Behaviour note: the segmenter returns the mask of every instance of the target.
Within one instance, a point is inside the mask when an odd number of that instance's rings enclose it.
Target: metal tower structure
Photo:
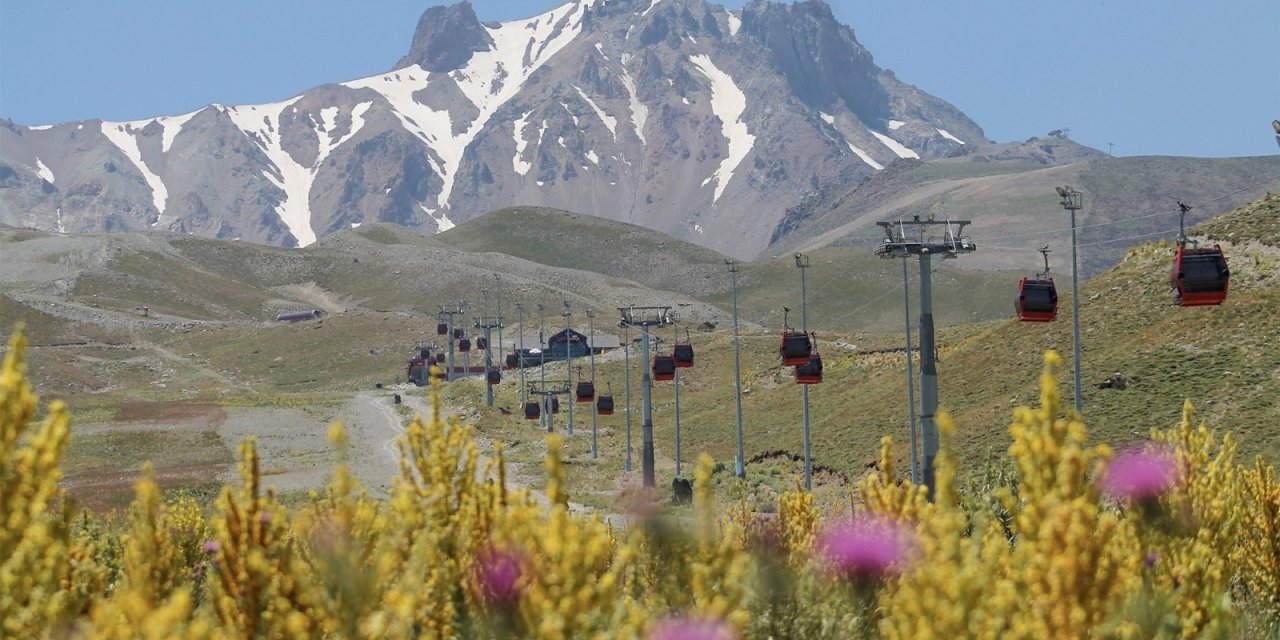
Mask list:
[[[913,255],[918,257],[920,265],[920,339],[921,407],[920,414],[923,456],[923,479],[931,500],[935,498],[934,462],[939,448],[938,430],[935,422],[938,403],[938,391],[931,279],[931,258],[937,254],[944,259],[975,251],[977,246],[963,236],[963,230],[971,221],[952,221],[922,220],[916,215],[911,222],[887,221],[876,223],[885,230],[886,238],[874,252],[884,258],[906,258]],[[929,234],[940,229],[941,235]]]

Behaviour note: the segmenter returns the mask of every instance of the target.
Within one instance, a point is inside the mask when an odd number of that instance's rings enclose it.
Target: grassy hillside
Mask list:
[[[479,253],[499,253],[550,266],[591,272],[642,283],[651,288],[700,296],[712,291],[728,288],[728,276],[724,267],[725,256],[716,252],[643,227],[559,210],[525,207],[498,210],[431,238],[431,244],[442,248]]]
[[[977,162],[967,157],[935,161],[898,163],[861,184],[830,188],[794,210],[767,253],[773,255],[834,245],[865,245],[877,243],[883,234],[874,224],[878,221],[932,216],[973,221],[967,230],[980,249],[960,263],[965,269],[1034,269],[1037,265],[1036,247],[1053,246],[1052,267],[1060,273],[1069,272],[1069,218],[1061,208],[1053,187],[1069,184],[1084,192],[1084,208],[1077,213],[1081,271],[1087,278],[1102,272],[1122,258],[1128,246],[1147,238],[1175,238],[1178,229],[1177,200],[1197,206],[1188,218],[1189,225],[1224,213],[1280,186],[1280,158],[1103,157],[1064,165],[1039,165],[1022,162]]]
[[[1233,270],[1231,296],[1221,307],[1181,308],[1170,306],[1167,281],[1173,248],[1152,242],[1132,249],[1122,263],[1083,286],[1081,302],[1084,413],[1093,439],[1118,445],[1143,438],[1151,428],[1174,425],[1188,399],[1211,427],[1235,432],[1245,459],[1260,454],[1273,463],[1280,461],[1280,403],[1280,354],[1274,347],[1274,335],[1280,335],[1280,249],[1275,222],[1280,196],[1272,196],[1194,230],[1199,237],[1234,234],[1232,243],[1224,243]],[[1063,398],[1072,398],[1070,292],[1064,292],[1058,321],[1045,325],[1003,320],[958,327],[940,332],[940,405],[954,415],[958,426],[957,445],[965,468],[972,469],[1009,445],[1007,429],[1013,407],[1035,403],[1044,351],[1056,348],[1067,362],[1059,374]],[[901,344],[901,335],[857,333],[829,336],[858,345],[856,350],[827,343],[822,351],[826,365],[825,381],[810,392],[814,464],[854,477],[876,460],[880,436],[893,435],[905,466],[907,419],[903,353],[882,351]],[[776,360],[777,336],[771,332],[749,332],[743,339],[744,403],[747,456],[784,460],[801,452],[801,391]],[[682,372],[681,419],[686,463],[702,450],[727,463],[735,456],[731,340],[724,331],[706,336],[694,335],[699,364]],[[671,474],[674,434],[672,383],[657,383],[654,392],[654,423],[662,474]],[[602,420],[608,435],[605,468],[621,461],[621,414]],[[763,481],[795,479],[797,463],[762,465]],[[493,414],[489,429],[518,434],[528,429],[514,419]],[[618,361],[601,366],[597,380],[609,380],[620,395],[622,374]],[[1126,389],[1101,389],[1096,385],[1117,372],[1130,380]],[[586,438],[576,438],[570,445],[580,461],[587,450]],[[885,301],[901,313],[899,299]]]
[[[18,320],[32,328],[32,375],[44,396],[68,399],[81,421],[112,421],[127,407],[164,405],[330,407],[379,383],[394,383],[414,342],[432,338],[434,305],[498,273],[512,300],[545,301],[548,291],[573,296],[578,327],[587,304],[599,309],[601,331],[611,324],[610,304],[647,295],[675,304],[682,321],[719,320],[716,330],[692,333],[698,366],[682,372],[682,431],[686,463],[702,450],[729,464],[735,454],[732,340],[727,287],[700,299],[644,288],[632,280],[556,267],[509,256],[438,249],[417,238],[376,227],[297,252],[226,242],[157,237],[107,245],[48,246],[37,252],[25,242],[52,242],[51,237],[6,237],[5,259],[28,251],[32,261],[79,269],[72,277],[57,269],[49,282],[6,282],[0,306],[6,336]],[[1180,309],[1170,306],[1166,281],[1173,248],[1151,243],[1131,249],[1119,264],[1082,286],[1084,411],[1094,437],[1119,445],[1178,419],[1183,399],[1190,399],[1211,425],[1236,432],[1243,453],[1280,461],[1279,354],[1272,343],[1280,331],[1280,216],[1280,196],[1270,196],[1194,229],[1200,239],[1224,244],[1233,274],[1231,296],[1221,307]],[[811,327],[818,329],[826,381],[811,389],[813,452],[825,480],[856,476],[876,458],[881,435],[893,435],[905,464],[907,421],[901,327],[901,265],[856,247],[814,250],[808,277]],[[1011,321],[1012,276],[970,274],[945,263],[935,275],[936,308],[940,330],[940,399],[959,424],[957,446],[967,469],[1006,446],[1010,410],[1035,401],[1043,351],[1057,348],[1069,364],[1061,373],[1063,397],[1071,397],[1069,291],[1063,285],[1059,319],[1047,325]],[[766,326],[743,331],[746,448],[756,480],[779,489],[795,480],[800,447],[801,391],[776,360],[780,306],[799,307],[799,273],[789,257],[742,265],[740,299],[744,320]],[[482,409],[483,385],[469,380],[450,385],[446,392],[453,406],[472,407],[484,438],[503,441],[525,474],[537,474],[542,434],[518,416],[518,375],[511,375],[497,388],[498,409]],[[623,455],[625,411],[600,420],[600,461],[589,460],[589,413],[579,404],[577,433],[568,443],[575,493],[605,503],[618,485]],[[674,461],[674,399],[670,382],[654,388],[654,422],[661,473],[668,478]],[[620,406],[625,394],[620,352],[598,360],[598,388],[611,387]],[[269,321],[276,308],[331,308],[322,320],[287,326]],[[1099,389],[1096,384],[1118,372],[1131,382],[1126,389]],[[918,321],[918,272],[911,266],[912,326]],[[164,313],[143,319],[131,306],[150,302]],[[639,406],[635,407],[633,460],[639,465]],[[633,395],[639,401],[639,354],[633,353]],[[966,313],[980,313],[1002,319],[971,322]],[[548,377],[564,377],[563,366],[551,366]],[[209,454],[224,464],[226,450]],[[724,269],[708,259],[704,268]]]

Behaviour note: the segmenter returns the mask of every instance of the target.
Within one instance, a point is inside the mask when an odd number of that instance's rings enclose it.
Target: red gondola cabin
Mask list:
[[[492,369],[487,372],[486,377],[487,384],[492,385],[496,385],[501,383],[502,377],[501,372],[496,369]]]
[[[1190,248],[1180,245],[1175,254],[1170,280],[1174,292],[1176,305],[1184,307],[1222,304],[1228,294],[1230,272],[1228,268],[1226,259],[1219,245],[1209,248]]]
[[[654,381],[674,381],[676,365],[673,356],[665,355],[659,355],[654,357],[652,369],[653,377]]]
[[[822,382],[823,365],[820,354],[814,353],[806,364],[800,365],[795,368],[795,379],[798,384],[817,384]]]
[[[694,350],[691,344],[687,343],[679,343],[674,345],[672,356],[676,367],[681,368],[691,368],[694,364]]]
[[[607,416],[614,414],[614,401],[612,395],[600,395],[597,399],[597,403],[596,410],[598,415]]]
[[[539,403],[535,402],[526,402],[524,406],[524,417],[528,420],[538,420],[540,417],[540,410]]]
[[[590,403],[594,401],[595,397],[595,391],[594,384],[589,381],[581,381],[577,383],[575,394],[577,403]]]
[[[809,363],[812,349],[812,345],[808,333],[797,331],[784,331],[781,338],[779,352],[784,366],[801,366]]]
[[[1053,279],[1042,280],[1023,277],[1020,281],[1015,306],[1018,319],[1024,322],[1051,322],[1056,316],[1058,298]]]

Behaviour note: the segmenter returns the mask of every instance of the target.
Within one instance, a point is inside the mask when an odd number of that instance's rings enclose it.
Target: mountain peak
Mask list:
[[[427,71],[446,72],[462,68],[470,59],[473,53],[489,50],[493,42],[479,20],[470,2],[464,0],[453,5],[429,7],[421,16],[416,27],[409,53],[400,60],[393,69],[400,69],[417,64]]]

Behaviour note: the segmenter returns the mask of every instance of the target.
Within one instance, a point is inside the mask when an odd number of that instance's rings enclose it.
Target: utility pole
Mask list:
[[[566,374],[568,377],[569,387],[572,391],[573,385],[573,381],[571,359],[571,337],[570,322],[571,314],[569,301],[566,298],[563,302],[564,310],[562,313],[565,319],[565,352]],[[574,426],[573,413],[576,402],[576,398],[568,403],[568,435],[572,436],[574,432]]]
[[[593,389],[595,388],[595,373],[594,354],[595,350],[594,337],[594,320],[595,314],[592,309],[588,309],[586,313],[589,320],[590,343],[589,347],[590,369],[591,381]],[[597,404],[594,397],[591,404],[592,412],[592,430],[591,453],[592,459],[598,459],[597,420]]]
[[[735,375],[736,427],[737,458],[735,462],[735,472],[738,478],[745,478],[745,461],[743,427],[742,396],[742,386],[740,360],[739,329],[737,295],[737,275],[739,268],[734,259],[725,260],[732,279],[733,323]]]
[[[503,324],[502,301],[500,285],[500,279],[498,274],[494,274],[495,282],[495,290],[497,298],[497,316],[499,320],[498,333],[499,340],[498,345],[498,353],[502,356],[505,349],[505,345],[503,341]],[[493,345],[486,345],[491,349]]]
[[[655,487],[655,462],[653,438],[651,391],[652,384],[649,353],[649,344],[650,340],[649,327],[659,327],[671,324],[670,307],[618,307],[621,317],[620,323],[624,326],[637,326],[641,328],[642,344],[642,360],[645,366],[641,379],[642,391],[642,411],[643,415],[642,432],[642,465],[643,485],[647,487]]]
[[[629,349],[631,342],[629,336],[630,325],[624,324],[624,339],[626,343],[624,347],[624,368],[626,415],[626,451],[624,469],[628,473],[632,471],[632,435],[631,372],[629,362]]]
[[[1060,205],[1070,212],[1072,243],[1072,305],[1073,327],[1073,367],[1074,389],[1074,409],[1077,414],[1082,414],[1081,373],[1082,366],[1079,315],[1078,269],[1077,248],[1076,211],[1082,208],[1082,193],[1069,186],[1055,188],[1061,199]]]
[[[921,373],[921,417],[923,448],[923,478],[930,500],[936,499],[935,489],[934,462],[939,449],[939,438],[935,420],[938,402],[938,392],[931,280],[931,257],[936,254],[945,258],[975,251],[977,246],[963,236],[963,229],[970,221],[947,221],[921,220],[916,215],[910,223],[918,231],[914,238],[909,238],[901,221],[877,222],[885,231],[887,237],[875,253],[884,258],[918,255],[920,263],[921,297],[920,331]],[[944,226],[944,233],[942,238],[926,237],[925,230]],[[957,226],[956,232],[952,233],[952,224]]]
[[[523,340],[525,328],[523,322],[523,302],[517,302],[518,320],[520,331],[518,342],[517,360],[521,379],[521,410],[528,401],[526,383],[526,376],[524,356],[524,345]]]
[[[681,456],[681,432],[680,409],[680,371],[681,367],[677,364],[674,370],[674,387],[675,435],[675,477],[680,478],[682,474]],[[672,344],[674,350],[674,345],[678,344],[678,333],[679,325],[673,322],[672,324],[673,332],[673,340]]]
[[[545,371],[547,342],[545,338],[545,309],[544,305],[540,303],[538,308],[540,319],[540,330],[539,334],[540,346],[540,382],[543,389],[546,385]],[[549,419],[550,409],[546,402],[545,394],[542,398],[544,406],[541,414],[547,419],[547,423],[543,425],[548,432],[552,431]]]
[[[811,490],[811,464],[809,384],[802,384],[803,402],[803,428],[802,432],[804,467],[803,483],[806,491]],[[810,266],[810,261],[807,255],[797,252],[794,256],[796,268],[800,268],[802,289],[802,331],[808,336],[807,321],[807,294],[805,273]]]

